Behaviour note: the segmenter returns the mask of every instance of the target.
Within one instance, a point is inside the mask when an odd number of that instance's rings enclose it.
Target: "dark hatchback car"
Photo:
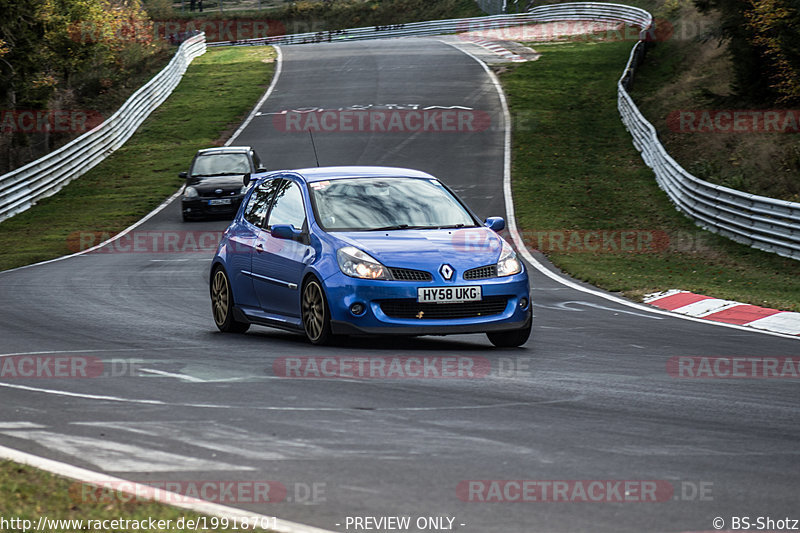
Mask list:
[[[257,153],[250,146],[231,146],[199,150],[193,159],[189,172],[182,172],[178,175],[186,180],[186,185],[181,198],[183,221],[222,216],[232,217],[238,210],[247,189],[243,184],[243,176],[265,170]]]

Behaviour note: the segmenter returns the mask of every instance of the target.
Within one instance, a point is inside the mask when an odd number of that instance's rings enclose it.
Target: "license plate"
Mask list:
[[[220,199],[211,199],[208,201],[208,205],[212,206],[213,205],[230,205],[231,203],[231,199],[229,198],[224,198]]]
[[[423,303],[452,303],[482,300],[482,290],[480,286],[455,286],[453,287],[442,287],[418,288],[418,302]]]

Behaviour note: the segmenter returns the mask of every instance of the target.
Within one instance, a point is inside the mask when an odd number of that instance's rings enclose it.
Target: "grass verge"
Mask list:
[[[175,507],[136,498],[104,489],[99,495],[94,488],[55,475],[51,473],[8,461],[0,461],[0,510],[5,521],[15,520],[18,527],[11,525],[10,530],[34,530],[41,516],[51,520],[83,520],[83,527],[61,523],[63,527],[48,527],[47,530],[56,533],[110,530],[121,532],[148,530],[149,528],[130,527],[132,522],[120,523],[122,527],[108,528],[87,527],[88,521],[125,520],[148,524],[151,518],[156,522],[163,519],[162,525],[171,525],[166,530],[176,532],[195,532],[198,528],[177,527],[179,523],[185,524],[187,520],[197,520],[201,515]],[[208,531],[227,531],[223,528],[215,528]],[[25,520],[32,526],[24,529]],[[208,517],[205,523],[214,524]]]
[[[274,50],[270,47],[215,48],[193,61],[176,90],[145,122],[125,145],[89,172],[68,185],[56,195],[42,200],[34,207],[0,224],[0,271],[64,255],[75,251],[69,247],[69,237],[77,232],[118,232],[135,222],[176,191],[182,182],[176,174],[187,169],[191,158],[198,149],[222,143],[250,110],[270,82],[274,67]]]
[[[514,129],[512,181],[518,224],[529,246],[544,251],[554,264],[575,277],[637,300],[648,292],[677,288],[784,310],[800,311],[800,262],[762,252],[701,230],[677,211],[657,185],[652,171],[643,163],[620,119],[616,106],[616,85],[633,43],[624,41],[578,42],[532,45],[543,55],[538,61],[521,64],[501,75],[513,118],[528,126]]]

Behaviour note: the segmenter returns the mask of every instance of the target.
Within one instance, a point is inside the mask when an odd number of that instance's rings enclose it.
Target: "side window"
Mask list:
[[[269,220],[268,224],[270,227],[277,224],[288,224],[297,229],[302,229],[305,223],[305,211],[301,191],[299,185],[290,180],[285,180],[277,190],[274,203],[269,215]]]
[[[261,184],[251,195],[243,215],[247,221],[257,226],[261,226],[268,209],[276,187],[281,183],[281,179],[272,179]]]

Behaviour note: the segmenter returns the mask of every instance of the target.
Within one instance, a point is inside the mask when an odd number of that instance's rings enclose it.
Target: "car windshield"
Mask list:
[[[250,172],[250,167],[247,155],[243,153],[231,153],[227,154],[211,154],[198,156],[195,160],[192,170],[191,177],[223,175],[228,174],[244,174]]]
[[[312,182],[309,186],[318,223],[325,231],[366,231],[402,229],[476,227],[476,221],[455,197],[438,180],[409,178],[349,178],[326,181]]]

